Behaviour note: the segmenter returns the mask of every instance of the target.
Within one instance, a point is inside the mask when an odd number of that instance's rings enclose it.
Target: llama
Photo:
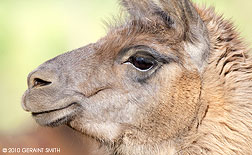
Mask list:
[[[65,53],[45,62],[28,75],[28,88],[23,97],[22,107],[30,113],[39,125],[55,127],[64,124],[86,135],[99,142],[107,154],[130,155],[161,155],[168,154],[175,155],[198,154],[251,154],[252,150],[252,58],[249,54],[249,50],[237,33],[231,22],[215,14],[214,9],[197,7],[189,0],[121,0],[120,3],[129,14],[122,22],[111,26],[107,35],[96,42],[75,50]]]

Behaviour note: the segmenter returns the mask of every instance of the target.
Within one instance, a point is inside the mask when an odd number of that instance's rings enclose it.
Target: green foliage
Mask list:
[[[102,21],[110,18],[118,13],[118,3],[114,0],[105,0],[107,1],[95,0],[90,1],[84,0],[21,0],[1,0],[0,3],[0,100],[0,130],[8,130],[16,128],[22,125],[31,115],[23,111],[20,104],[23,92],[26,90],[26,78],[29,72],[45,61],[59,54],[85,45],[96,40],[105,35],[105,27]],[[252,4],[252,0],[214,0],[210,1],[204,0],[193,0],[201,4],[213,5],[217,7],[218,12],[224,13],[227,18],[232,18],[244,37],[250,42],[252,42],[252,21],[250,15],[252,13],[251,8]]]

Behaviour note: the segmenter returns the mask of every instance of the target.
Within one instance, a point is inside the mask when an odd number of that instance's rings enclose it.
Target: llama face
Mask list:
[[[113,142],[122,137],[133,139],[141,134],[143,142],[150,142],[150,137],[161,141],[175,137],[188,131],[191,125],[195,123],[195,118],[199,109],[199,100],[201,84],[200,75],[204,67],[204,62],[208,52],[208,36],[204,24],[190,2],[186,0],[161,2],[145,0],[141,3],[135,0],[130,1],[124,0],[123,4],[129,11],[130,17],[121,25],[112,28],[106,36],[97,42],[58,56],[42,64],[28,76],[28,88],[23,97],[23,108],[31,112],[35,120],[40,124],[46,126],[55,126],[63,124],[67,124],[73,128],[98,139],[108,142]]]

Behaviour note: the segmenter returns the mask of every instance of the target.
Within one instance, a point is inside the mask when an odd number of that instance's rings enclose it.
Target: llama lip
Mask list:
[[[62,108],[54,109],[46,111],[37,112],[33,112],[32,115],[36,122],[41,125],[44,126],[48,126],[53,127],[58,126],[64,124],[66,124],[74,118],[76,113],[78,112],[79,108],[80,105],[76,102],[74,102],[70,104],[69,105]]]
[[[66,116],[61,118],[60,118],[47,124],[47,126],[55,127],[65,123],[69,121],[71,117]]]
[[[57,111],[65,109],[75,104],[78,104],[74,102],[75,103],[72,103],[67,106],[61,108],[49,110],[48,111],[36,112],[32,112],[32,116],[37,116],[43,114],[45,114]]]

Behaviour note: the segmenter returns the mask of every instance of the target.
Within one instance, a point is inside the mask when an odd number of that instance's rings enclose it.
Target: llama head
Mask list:
[[[136,141],[136,143],[154,143],[183,135],[196,123],[200,105],[201,77],[209,51],[209,41],[206,27],[192,4],[189,0],[122,0],[121,3],[129,13],[129,17],[125,19],[125,23],[112,27],[106,36],[95,43],[86,46],[58,56],[44,63],[28,75],[28,90],[24,93],[22,106],[27,111],[31,112],[35,120],[43,126],[55,126],[63,124],[67,124],[73,128],[95,138],[106,142],[127,141]]]

